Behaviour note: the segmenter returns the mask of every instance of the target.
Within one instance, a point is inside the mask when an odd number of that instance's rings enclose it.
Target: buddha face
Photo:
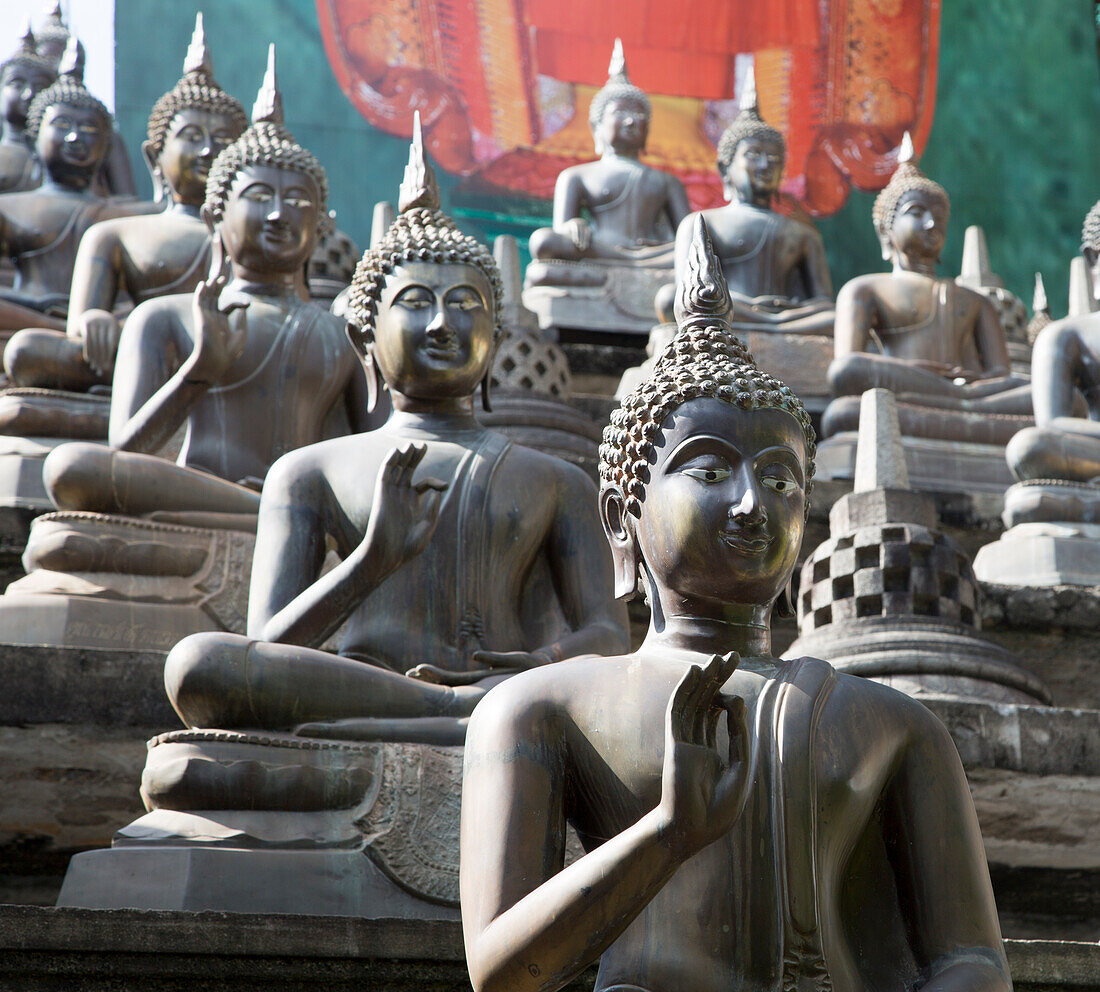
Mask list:
[[[95,109],[59,103],[46,108],[37,136],[36,151],[45,168],[54,179],[88,179],[101,163],[108,150],[110,139],[110,125]]]
[[[219,152],[240,136],[227,115],[200,108],[186,108],[177,112],[170,123],[165,136],[164,143],[156,164],[177,201],[190,205],[201,205],[205,197],[206,180],[214,160]]]
[[[688,401],[668,415],[655,442],[656,461],[651,467],[640,518],[635,522],[632,554],[641,554],[662,603],[695,616],[717,616],[725,604],[772,604],[788,583],[801,545],[806,505],[806,453],[804,435],[797,421],[786,411],[771,408],[746,410],[713,397]]]
[[[628,99],[613,99],[607,103],[594,132],[594,141],[597,152],[601,154],[609,150],[619,154],[637,155],[645,146],[648,134],[649,119],[643,108],[636,101]]]
[[[939,197],[924,190],[913,190],[904,194],[896,207],[890,233],[890,242],[896,254],[903,258],[935,262],[939,260],[946,239],[947,207]]]
[[[494,319],[492,307],[493,293],[489,279],[473,264],[417,261],[400,264],[386,277],[375,322],[373,357],[386,384],[402,395],[425,399],[471,396],[488,371],[493,353]]]
[[[0,82],[0,119],[20,129],[25,127],[30,104],[36,94],[52,83],[52,76],[44,69],[15,64],[6,69]]]
[[[727,200],[739,199],[743,202],[759,202],[768,203],[778,190],[784,165],[785,151],[781,139],[764,136],[750,136],[739,141],[732,159],[724,172],[723,179]]]
[[[227,251],[236,264],[254,273],[292,273],[301,270],[311,256],[316,238],[320,206],[320,193],[312,177],[301,171],[270,165],[249,165],[242,168],[234,178],[227,197],[219,229]]]

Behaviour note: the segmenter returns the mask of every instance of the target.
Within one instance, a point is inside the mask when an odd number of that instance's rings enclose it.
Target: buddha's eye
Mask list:
[[[766,467],[760,474],[760,480],[763,485],[781,495],[787,495],[792,493],[799,487],[799,483],[787,466],[780,464],[773,464]]]
[[[731,473],[728,468],[720,467],[696,467],[683,470],[683,474],[689,477],[705,483],[715,483],[724,481],[730,477]]]
[[[70,121],[67,117],[61,116],[55,116],[51,122],[53,126],[63,130],[68,130],[72,126]]]
[[[211,137],[212,143],[216,146],[223,148],[230,144],[234,139],[231,134],[224,132],[215,132]]]
[[[194,126],[189,126],[182,129],[177,133],[177,137],[185,141],[193,143],[197,143],[201,142],[203,136],[201,130]]]
[[[306,209],[312,205],[312,200],[309,196],[302,192],[290,191],[284,197],[284,203],[297,209]]]
[[[254,184],[246,189],[241,195],[243,198],[256,203],[268,203],[272,201],[274,197],[274,191],[268,186],[264,184]]]
[[[460,288],[449,293],[446,298],[446,306],[465,312],[483,307],[484,303],[479,294],[468,288]]]
[[[394,304],[411,310],[423,309],[430,306],[433,301],[433,296],[429,291],[420,286],[408,286],[394,298]]]

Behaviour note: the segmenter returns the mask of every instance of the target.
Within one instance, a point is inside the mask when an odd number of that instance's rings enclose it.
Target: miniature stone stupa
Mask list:
[[[787,652],[787,657],[822,657],[841,671],[873,678],[914,695],[951,695],[994,701],[1024,703],[1049,702],[1049,694],[1038,678],[1018,667],[1012,654],[980,636],[979,589],[968,556],[951,538],[939,530],[933,499],[910,488],[893,394],[881,388],[863,393],[853,492],[837,501],[830,513],[831,537],[808,557],[803,567],[797,607],[800,636]]]

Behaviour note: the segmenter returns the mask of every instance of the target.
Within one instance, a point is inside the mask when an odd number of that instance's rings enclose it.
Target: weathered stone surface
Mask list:
[[[0,983],[7,992],[227,992],[318,992],[405,992],[457,992],[470,989],[463,956],[461,928],[457,921],[357,920],[346,918],[295,916],[253,916],[242,914],[75,910],[7,906],[0,910]],[[1100,988],[1100,946],[1084,942],[1007,940],[1006,949],[1016,988],[1022,992],[1094,992]],[[591,968],[567,988],[574,992],[591,988],[596,970]]]
[[[888,389],[868,389],[861,397],[856,463],[854,471],[853,492],[859,493],[882,489],[907,490],[910,486],[894,396]]]
[[[981,580],[1022,587],[1061,586],[1072,585],[1090,587],[1100,586],[1100,524],[1033,522],[1018,524],[1005,532],[998,540],[981,549],[974,563],[975,573]]]

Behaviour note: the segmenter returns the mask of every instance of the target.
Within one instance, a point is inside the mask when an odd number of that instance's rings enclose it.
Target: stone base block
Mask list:
[[[974,562],[974,571],[980,581],[1007,586],[1071,586],[1100,587],[1100,525],[1071,523],[1023,523],[1010,528],[996,541],[981,548]]]
[[[320,917],[208,913],[112,911],[6,906],[0,908],[0,985],[8,992],[275,992],[468,992],[470,986],[464,958],[461,927],[457,920],[337,919]],[[1100,945],[1083,941],[1008,939],[1004,946],[1017,992],[1098,992],[1100,988]],[[593,986],[594,966],[566,986],[567,992],[580,992]]]
[[[647,337],[656,319],[654,301],[659,288],[675,279],[672,267],[623,266],[586,260],[582,262],[537,262],[528,267],[526,288],[523,293],[523,304],[538,316],[540,327],[551,330],[571,329]]]
[[[911,486],[915,490],[925,492],[991,495],[999,499],[1015,481],[1006,463],[1004,446],[903,437],[902,441]],[[824,479],[853,479],[858,435],[857,431],[843,431],[819,443],[817,454],[817,477]]]
[[[811,414],[820,416],[830,398],[827,371],[834,354],[834,342],[831,336],[785,333],[780,330],[759,330],[746,325],[734,325],[733,332],[747,344],[759,367],[785,382],[803,402]]]
[[[188,847],[138,848],[120,847],[77,855],[71,862],[58,899],[58,906],[102,909],[209,910],[237,913],[265,913],[429,920],[459,920],[458,907],[434,904],[405,892],[383,873],[362,850],[259,850]]]
[[[32,517],[56,509],[46,492],[42,476],[42,468],[46,457],[55,447],[70,442],[70,438],[24,437],[3,436],[0,440],[0,506],[19,509],[28,512]]]

